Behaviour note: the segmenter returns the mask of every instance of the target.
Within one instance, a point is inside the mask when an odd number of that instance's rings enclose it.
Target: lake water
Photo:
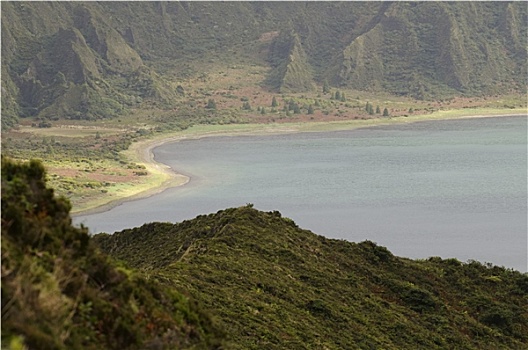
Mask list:
[[[421,122],[394,126],[383,126],[347,131],[265,136],[212,137],[166,144],[154,150],[155,159],[192,178],[184,187],[170,189],[152,197],[124,203],[104,213],[75,217],[74,223],[84,223],[94,232],[112,232],[154,221],[177,222],[230,207],[252,203],[260,210],[278,210],[302,227],[324,236],[358,242],[368,239],[386,247],[396,255],[414,258],[425,258],[431,256],[454,257],[462,261],[473,259],[527,272],[527,117],[500,117]]]

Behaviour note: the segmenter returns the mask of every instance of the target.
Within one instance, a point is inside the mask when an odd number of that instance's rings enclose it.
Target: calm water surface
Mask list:
[[[112,232],[154,221],[177,222],[230,207],[253,203],[259,210],[279,210],[284,216],[292,218],[301,227],[322,235],[356,242],[368,239],[386,247],[396,255],[417,258],[433,256],[454,257],[462,261],[473,259],[527,272],[527,117],[503,117],[425,122],[394,126],[378,127],[349,131],[267,136],[218,137],[172,143],[156,148],[155,159],[191,177],[189,185],[171,189],[153,197],[127,202],[107,212],[74,218],[76,223],[84,223],[94,232]]]

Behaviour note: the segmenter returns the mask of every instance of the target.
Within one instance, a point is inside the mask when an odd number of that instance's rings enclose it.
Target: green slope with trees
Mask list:
[[[225,58],[234,62],[242,56],[269,69],[269,77],[263,82],[276,91],[303,92],[327,80],[332,86],[371,91],[382,91],[433,100],[458,95],[472,96],[526,90],[527,29],[528,9],[520,2],[221,2],[2,2],[2,122],[4,127],[12,126],[19,116],[35,116],[40,118],[99,119],[120,115],[132,108],[153,106],[173,108],[182,96],[174,77],[203,74],[203,68],[190,66],[197,61],[206,66],[216,59]]]

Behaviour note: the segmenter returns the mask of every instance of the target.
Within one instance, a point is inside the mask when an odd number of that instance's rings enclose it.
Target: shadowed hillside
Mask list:
[[[243,56],[268,69],[267,87],[278,92],[307,92],[327,81],[333,86],[406,95],[422,99],[437,99],[457,95],[473,96],[526,90],[527,7],[521,2],[66,2],[2,2],[2,124],[11,127],[19,116],[36,116],[41,118],[98,119],[119,115],[147,103],[171,109],[182,94],[172,76],[201,75],[203,69],[189,70],[189,64],[199,62],[203,68],[219,57],[227,64],[235,64]]]
[[[187,349],[217,349],[221,347],[222,334],[207,315],[190,299],[176,290],[147,279],[116,263],[96,248],[86,229],[72,227],[69,212],[70,206],[65,200],[54,197],[53,190],[45,186],[43,166],[37,161],[21,164],[2,159],[2,343],[2,349]]]

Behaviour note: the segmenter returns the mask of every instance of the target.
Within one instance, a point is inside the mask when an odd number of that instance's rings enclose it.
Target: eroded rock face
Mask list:
[[[269,76],[265,83],[276,92],[307,92],[327,81],[331,86],[372,91],[382,91],[429,100],[444,95],[495,93],[506,90],[526,91],[526,56],[528,10],[520,3],[401,2],[287,3],[274,2],[238,3],[155,3],[112,2],[90,3],[7,3],[2,3],[2,86],[14,85],[2,94],[6,120],[19,114],[28,115],[85,118],[102,118],[118,114],[141,98],[170,104],[177,95],[170,76],[165,75],[166,62],[179,61],[171,70],[205,55],[212,57],[233,52],[244,52],[261,64],[269,64]]]

